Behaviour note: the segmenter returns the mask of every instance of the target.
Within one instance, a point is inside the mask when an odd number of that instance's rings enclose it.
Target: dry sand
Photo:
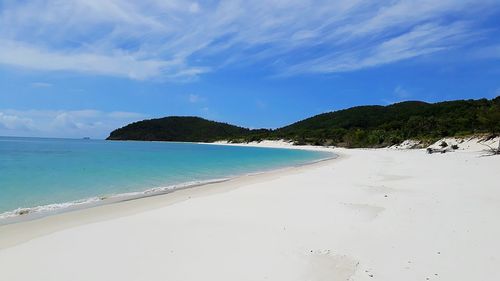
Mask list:
[[[424,150],[356,150],[334,149],[340,158],[307,166],[245,177],[226,182],[203,186],[164,195],[96,207],[0,227],[0,280],[73,280],[177,280],[181,281],[198,280],[237,281],[252,280],[384,280],[388,281],[429,280],[500,280],[500,156],[480,158],[481,152],[464,150],[451,153],[427,155]],[[260,145],[282,146],[286,144],[269,142]]]

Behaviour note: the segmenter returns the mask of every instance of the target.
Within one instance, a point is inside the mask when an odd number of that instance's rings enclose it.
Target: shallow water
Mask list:
[[[303,164],[331,157],[332,153],[299,150],[225,146],[185,143],[157,142],[130,142],[95,140],[53,139],[0,137],[0,218],[19,214],[21,208],[32,208],[26,211],[39,211],[57,209],[99,200],[106,197],[124,194],[160,191],[196,183],[209,182],[214,180],[230,178],[235,176]]]

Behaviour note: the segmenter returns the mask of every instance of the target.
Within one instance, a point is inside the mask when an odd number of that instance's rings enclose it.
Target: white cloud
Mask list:
[[[469,32],[463,23],[457,23],[447,26],[439,26],[428,24],[417,26],[408,32],[397,37],[391,38],[369,47],[364,47],[360,49],[347,50],[338,54],[330,55],[298,64],[289,68],[288,74],[303,73],[331,73],[352,71],[386,64],[398,61],[428,54],[447,49],[452,48],[458,40],[462,42],[468,38]]]
[[[142,114],[131,112],[105,112],[91,109],[83,110],[12,110],[6,109],[0,111],[0,135],[29,136],[62,137],[77,137],[77,138],[89,136],[95,138],[104,138],[113,130],[131,122],[140,120],[145,118],[146,116]]]
[[[0,129],[8,130],[29,131],[33,126],[33,120],[29,118],[26,118],[20,117],[16,115],[8,114],[1,112],[0,113]]]
[[[486,4],[490,1],[475,1],[467,0],[463,1],[447,0],[436,1],[432,0],[421,0],[417,1],[381,1],[376,4],[372,3],[368,8],[373,10],[373,12],[361,17],[359,21],[353,21],[342,27],[340,27],[336,33],[348,38],[368,36],[375,34],[391,32],[400,32],[404,29],[431,21],[440,22],[442,21],[441,17],[446,14],[459,12],[464,14],[467,9],[474,9],[476,5],[480,8],[482,4]]]
[[[200,11],[200,7],[198,3],[191,3],[189,6],[189,11],[192,13],[198,13]]]
[[[122,76],[134,79],[144,79],[160,75],[163,68],[173,67],[172,63],[164,61],[146,60],[142,60],[131,54],[100,55],[91,53],[67,53],[44,50],[34,47],[25,45],[18,42],[4,40],[0,42],[0,63],[21,67],[25,67],[39,70],[62,71],[69,71],[86,72],[96,74],[103,74],[115,76]]]
[[[266,63],[277,71],[292,74],[315,72],[324,73],[352,71],[418,57],[462,45],[466,42],[456,38],[472,38],[475,34],[475,21],[497,3],[489,0],[472,1],[390,0],[384,1],[352,0],[270,0],[262,1],[225,0],[202,2],[175,0],[170,1],[152,0],[137,1],[119,0],[72,0],[68,1],[46,0],[12,1],[4,3],[0,11],[0,64],[45,71],[69,71],[123,77],[141,80],[155,78],[188,81],[202,74],[228,65],[242,63]]]
[[[409,92],[401,86],[397,86],[394,90],[394,93],[398,98],[403,99],[407,98],[411,96],[411,93]]]
[[[41,82],[35,82],[31,84],[33,86],[31,87],[38,88],[45,88],[52,87],[52,84],[51,83]]]
[[[206,98],[203,97],[199,95],[194,94],[190,94],[188,97],[188,101],[191,103],[198,103],[206,101]]]

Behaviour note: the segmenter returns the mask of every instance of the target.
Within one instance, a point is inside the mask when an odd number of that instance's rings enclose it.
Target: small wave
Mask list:
[[[177,190],[198,186],[202,185],[226,181],[230,178],[219,178],[221,179],[216,179],[200,181],[192,181],[184,183],[148,189],[143,191],[115,194],[107,196],[101,196],[61,203],[57,203],[32,207],[23,207],[10,211],[0,213],[0,221],[17,217],[35,214],[48,214],[69,209],[73,209],[81,207],[96,205],[107,201],[111,203],[131,199],[135,199],[167,193]]]
[[[98,202],[103,199],[98,197],[94,197],[87,199],[61,203],[57,203],[26,208],[19,208],[12,211],[8,211],[0,214],[0,220],[3,219],[10,218],[18,216],[26,215],[34,213],[38,213],[49,212],[67,208],[79,206]]]

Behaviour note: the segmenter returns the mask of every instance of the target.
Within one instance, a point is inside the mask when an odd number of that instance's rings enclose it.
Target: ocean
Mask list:
[[[9,218],[29,213],[46,213],[114,198],[139,197],[159,193],[164,193],[179,188],[228,179],[238,176],[304,164],[332,157],[333,153],[325,152],[284,149],[248,147],[187,143],[119,141],[63,139],[7,137],[0,137],[0,219]]]

